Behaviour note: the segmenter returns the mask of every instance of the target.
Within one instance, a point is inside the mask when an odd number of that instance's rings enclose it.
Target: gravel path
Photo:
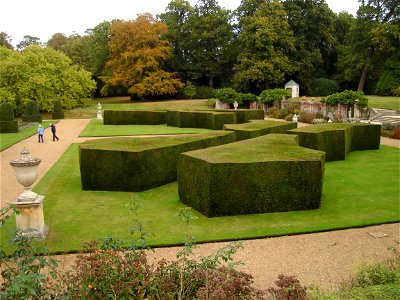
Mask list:
[[[400,223],[396,223],[362,228],[301,235],[243,241],[243,248],[235,255],[235,259],[242,261],[244,265],[239,268],[253,275],[256,286],[264,289],[273,285],[279,274],[296,275],[303,284],[315,283],[327,288],[334,288],[354,270],[357,264],[366,261],[372,261],[383,260],[391,255],[387,248],[394,245],[394,241],[400,239]],[[42,159],[39,169],[38,181],[61,156],[71,143],[84,141],[84,138],[78,138],[79,134],[89,121],[81,119],[77,120],[60,120],[57,126],[57,134],[61,141],[51,143],[51,133],[49,128],[45,130],[44,143],[38,143],[36,135],[28,138],[13,146],[0,152],[1,162],[1,191],[0,198],[2,207],[19,195],[23,189],[16,181],[13,170],[9,164],[10,160],[18,158],[23,146],[29,149],[32,157],[38,157]],[[173,259],[179,247],[159,248],[155,250],[155,257]],[[196,252],[204,256],[221,247],[224,243],[201,244]],[[65,267],[70,266],[74,259],[74,254],[57,257]],[[383,138],[380,143],[391,146],[399,147],[399,141]]]

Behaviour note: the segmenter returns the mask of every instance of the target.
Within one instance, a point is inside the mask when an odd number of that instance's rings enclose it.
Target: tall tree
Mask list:
[[[236,87],[239,91],[258,93],[267,88],[281,86],[285,79],[285,76],[294,72],[294,63],[291,59],[295,49],[295,40],[289,26],[286,13],[283,6],[278,0],[274,0],[261,4],[258,10],[254,12],[251,16],[244,16],[242,21],[243,23],[243,29],[239,37],[240,53],[238,57],[238,63],[235,67],[235,72],[233,80]]]
[[[346,37],[346,45],[340,48],[338,65],[345,79],[349,80],[359,77],[357,91],[364,91],[365,85],[369,74],[372,74],[375,81],[379,75],[386,59],[394,55],[395,51],[400,45],[399,41],[400,31],[399,25],[400,11],[400,3],[396,0],[361,0],[361,5],[357,12],[357,18]]]
[[[12,44],[12,39],[10,35],[9,35],[5,32],[0,32],[0,46],[3,46],[9,49],[13,49],[14,48]]]
[[[209,87],[214,87],[214,79],[222,74],[229,63],[231,58],[230,54],[233,37],[233,28],[230,22],[231,15],[229,10],[222,9],[215,0],[200,0],[195,7],[195,12],[191,14],[188,20],[188,24],[190,32],[189,38],[190,46],[187,52],[188,58],[192,67],[189,71],[193,79],[207,78]]]
[[[300,82],[301,86],[307,90],[311,85],[314,79],[320,77],[326,77],[334,72],[332,61],[336,44],[335,35],[335,15],[324,0],[286,0],[283,3],[288,16],[288,21],[296,39],[296,50],[295,59],[298,63],[298,70],[294,77]]]
[[[31,45],[41,45],[40,38],[28,35],[25,35],[20,43],[16,45],[17,50],[21,51],[25,49],[27,47]]]
[[[52,48],[57,51],[60,51],[62,46],[66,44],[68,40],[67,36],[65,34],[61,33],[54,33],[52,36],[46,43],[47,46]]]
[[[188,21],[190,17],[194,12],[194,8],[190,5],[189,1],[183,0],[172,0],[168,5],[165,12],[159,15],[158,18],[167,25],[168,29],[165,38],[171,43],[172,49],[172,54],[168,62],[169,68],[179,73],[182,78],[186,79],[190,78],[188,72],[191,68],[191,63],[188,56],[189,50],[191,49],[190,28],[188,25]]]
[[[157,21],[149,14],[138,15],[137,20],[131,21],[116,21],[109,28],[111,36],[108,44],[110,53],[109,59],[106,64],[107,71],[110,72],[102,78],[106,83],[101,92],[106,95],[109,88],[123,87],[134,97],[174,95],[183,85],[174,75],[163,70],[163,66],[171,54],[172,50],[170,44],[163,38],[167,31],[167,27],[164,23]],[[157,83],[153,85],[150,83]]]
[[[89,96],[95,87],[95,83],[91,79],[90,73],[81,69],[77,66],[73,66],[70,59],[63,53],[56,51],[49,47],[44,48],[37,45],[32,45],[19,52],[0,47],[0,100],[12,103],[17,110],[21,111],[24,103],[29,100],[36,101],[41,110],[51,111],[53,108],[53,103],[56,98],[61,99],[64,107],[70,108],[82,105]]]
[[[81,36],[78,34],[73,34],[68,37],[66,42],[61,48],[61,52],[65,53],[72,61],[74,64],[82,66],[86,71],[91,71],[90,54],[90,50],[88,40],[88,36]]]
[[[95,78],[103,75],[105,66],[109,52],[108,46],[108,42],[110,38],[110,34],[109,29],[112,23],[113,22],[104,21],[96,26],[92,29],[89,29],[85,32],[88,37],[89,61],[89,71],[91,71]]]

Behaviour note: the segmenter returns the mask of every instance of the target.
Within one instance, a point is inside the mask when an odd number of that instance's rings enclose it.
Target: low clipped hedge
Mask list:
[[[230,144],[199,150],[182,153],[179,157],[178,168],[178,186],[180,201],[208,217],[224,216],[257,213],[281,212],[286,211],[316,209],[320,207],[324,169],[325,153],[320,151],[305,148],[298,146],[296,137],[284,134],[272,134]]]
[[[211,133],[197,134],[183,137],[181,136],[149,138],[145,139],[139,138],[112,138],[91,140],[80,144],[79,149],[81,181],[83,190],[129,191],[142,191],[160,186],[177,180],[177,172],[176,168],[179,154],[183,152],[215,146],[236,141],[234,132],[221,131],[209,132]]]
[[[151,125],[166,124],[166,111],[156,111],[134,110],[104,110],[104,125]]]
[[[252,138],[273,133],[286,133],[287,130],[295,129],[297,127],[297,123],[293,122],[282,121],[264,120],[253,120],[249,123],[239,124],[224,124],[224,130],[235,131],[236,135],[238,141]]]
[[[235,114],[236,116],[236,123],[238,124],[250,122],[250,120],[263,120],[264,118],[264,111],[259,109],[240,109],[236,110],[228,109],[218,109],[214,110],[210,110],[210,111],[219,112],[230,112]],[[209,110],[204,110],[207,111]]]
[[[226,112],[204,111],[185,111],[183,110],[175,111],[167,111],[166,121],[168,126],[171,126],[187,128],[205,128],[215,130],[219,130],[223,129],[224,124],[236,123],[236,115],[232,112]]]
[[[364,150],[379,149],[381,126],[376,124],[358,123],[326,123],[307,126],[287,131],[291,134],[296,134],[299,138],[299,145],[312,149],[319,150],[326,152],[326,161],[344,160],[349,152],[359,150]]]

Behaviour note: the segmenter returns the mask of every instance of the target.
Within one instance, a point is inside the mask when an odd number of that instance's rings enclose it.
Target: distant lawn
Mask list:
[[[120,109],[124,110],[141,109],[157,110],[176,109],[210,109],[207,105],[207,100],[202,99],[198,100],[176,100],[154,101],[130,101],[128,97],[114,97],[110,98],[101,98],[92,100],[90,105],[86,107],[78,108],[69,110],[65,110],[65,118],[73,119],[88,118],[96,118],[97,112],[97,103],[101,103],[103,111],[107,109],[112,110]]]
[[[382,146],[380,150],[372,150],[351,152],[345,161],[330,162],[326,164],[322,203],[322,207],[317,210],[261,214],[212,218],[207,218],[191,209],[191,213],[199,218],[189,222],[189,235],[195,236],[199,242],[243,239],[316,232],[400,221],[399,202],[399,174],[395,162],[399,160],[400,149]],[[137,193],[93,191],[81,191],[78,155],[78,144],[72,144],[57,163],[50,169],[34,189],[37,193],[45,195],[44,209],[45,221],[51,230],[45,245],[52,251],[72,251],[81,250],[84,242],[109,236],[120,237],[126,240],[130,240],[130,229],[133,225],[132,196],[138,198],[141,207],[138,212],[146,231],[153,233],[148,240],[151,245],[173,245],[182,243],[186,234],[185,224],[177,216],[179,210],[187,206],[179,202],[176,182],[143,192]],[[4,229],[12,229],[16,225],[13,218]],[[4,246],[8,240],[7,234],[2,234],[1,241]]]
[[[38,123],[24,130],[17,133],[0,133],[0,151],[1,151],[35,134],[37,134],[38,124]],[[54,122],[55,121],[44,121],[40,124],[45,128],[49,127],[50,124]]]
[[[390,109],[395,110],[399,110],[400,112],[400,97],[385,97],[381,96],[367,95],[368,101],[368,106],[374,108]]]
[[[81,133],[80,135],[81,137],[102,136],[112,136],[135,135],[160,135],[177,134],[200,133],[212,131],[208,129],[198,128],[181,128],[169,126],[165,124],[157,125],[104,125],[103,120],[93,119],[89,123]]]

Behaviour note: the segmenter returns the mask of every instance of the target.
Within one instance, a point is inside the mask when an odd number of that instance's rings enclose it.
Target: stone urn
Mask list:
[[[42,160],[38,158],[31,158],[30,153],[28,149],[24,148],[20,154],[20,158],[15,160],[11,160],[10,163],[14,170],[17,181],[23,186],[25,190],[18,198],[18,202],[28,201],[32,201],[36,199],[38,195],[30,190],[32,185],[36,180],[38,175],[38,167]]]
[[[38,195],[31,190],[31,187],[36,180],[38,175],[38,167],[42,160],[38,158],[33,158],[28,154],[30,153],[28,149],[24,148],[20,154],[20,158],[15,160],[11,160],[10,164],[13,168],[18,182],[24,187],[24,190],[12,203],[20,213],[16,215],[16,226],[20,233],[22,235],[33,238],[45,239],[48,231],[47,227],[44,223],[43,207],[42,203],[44,199],[44,195]]]

